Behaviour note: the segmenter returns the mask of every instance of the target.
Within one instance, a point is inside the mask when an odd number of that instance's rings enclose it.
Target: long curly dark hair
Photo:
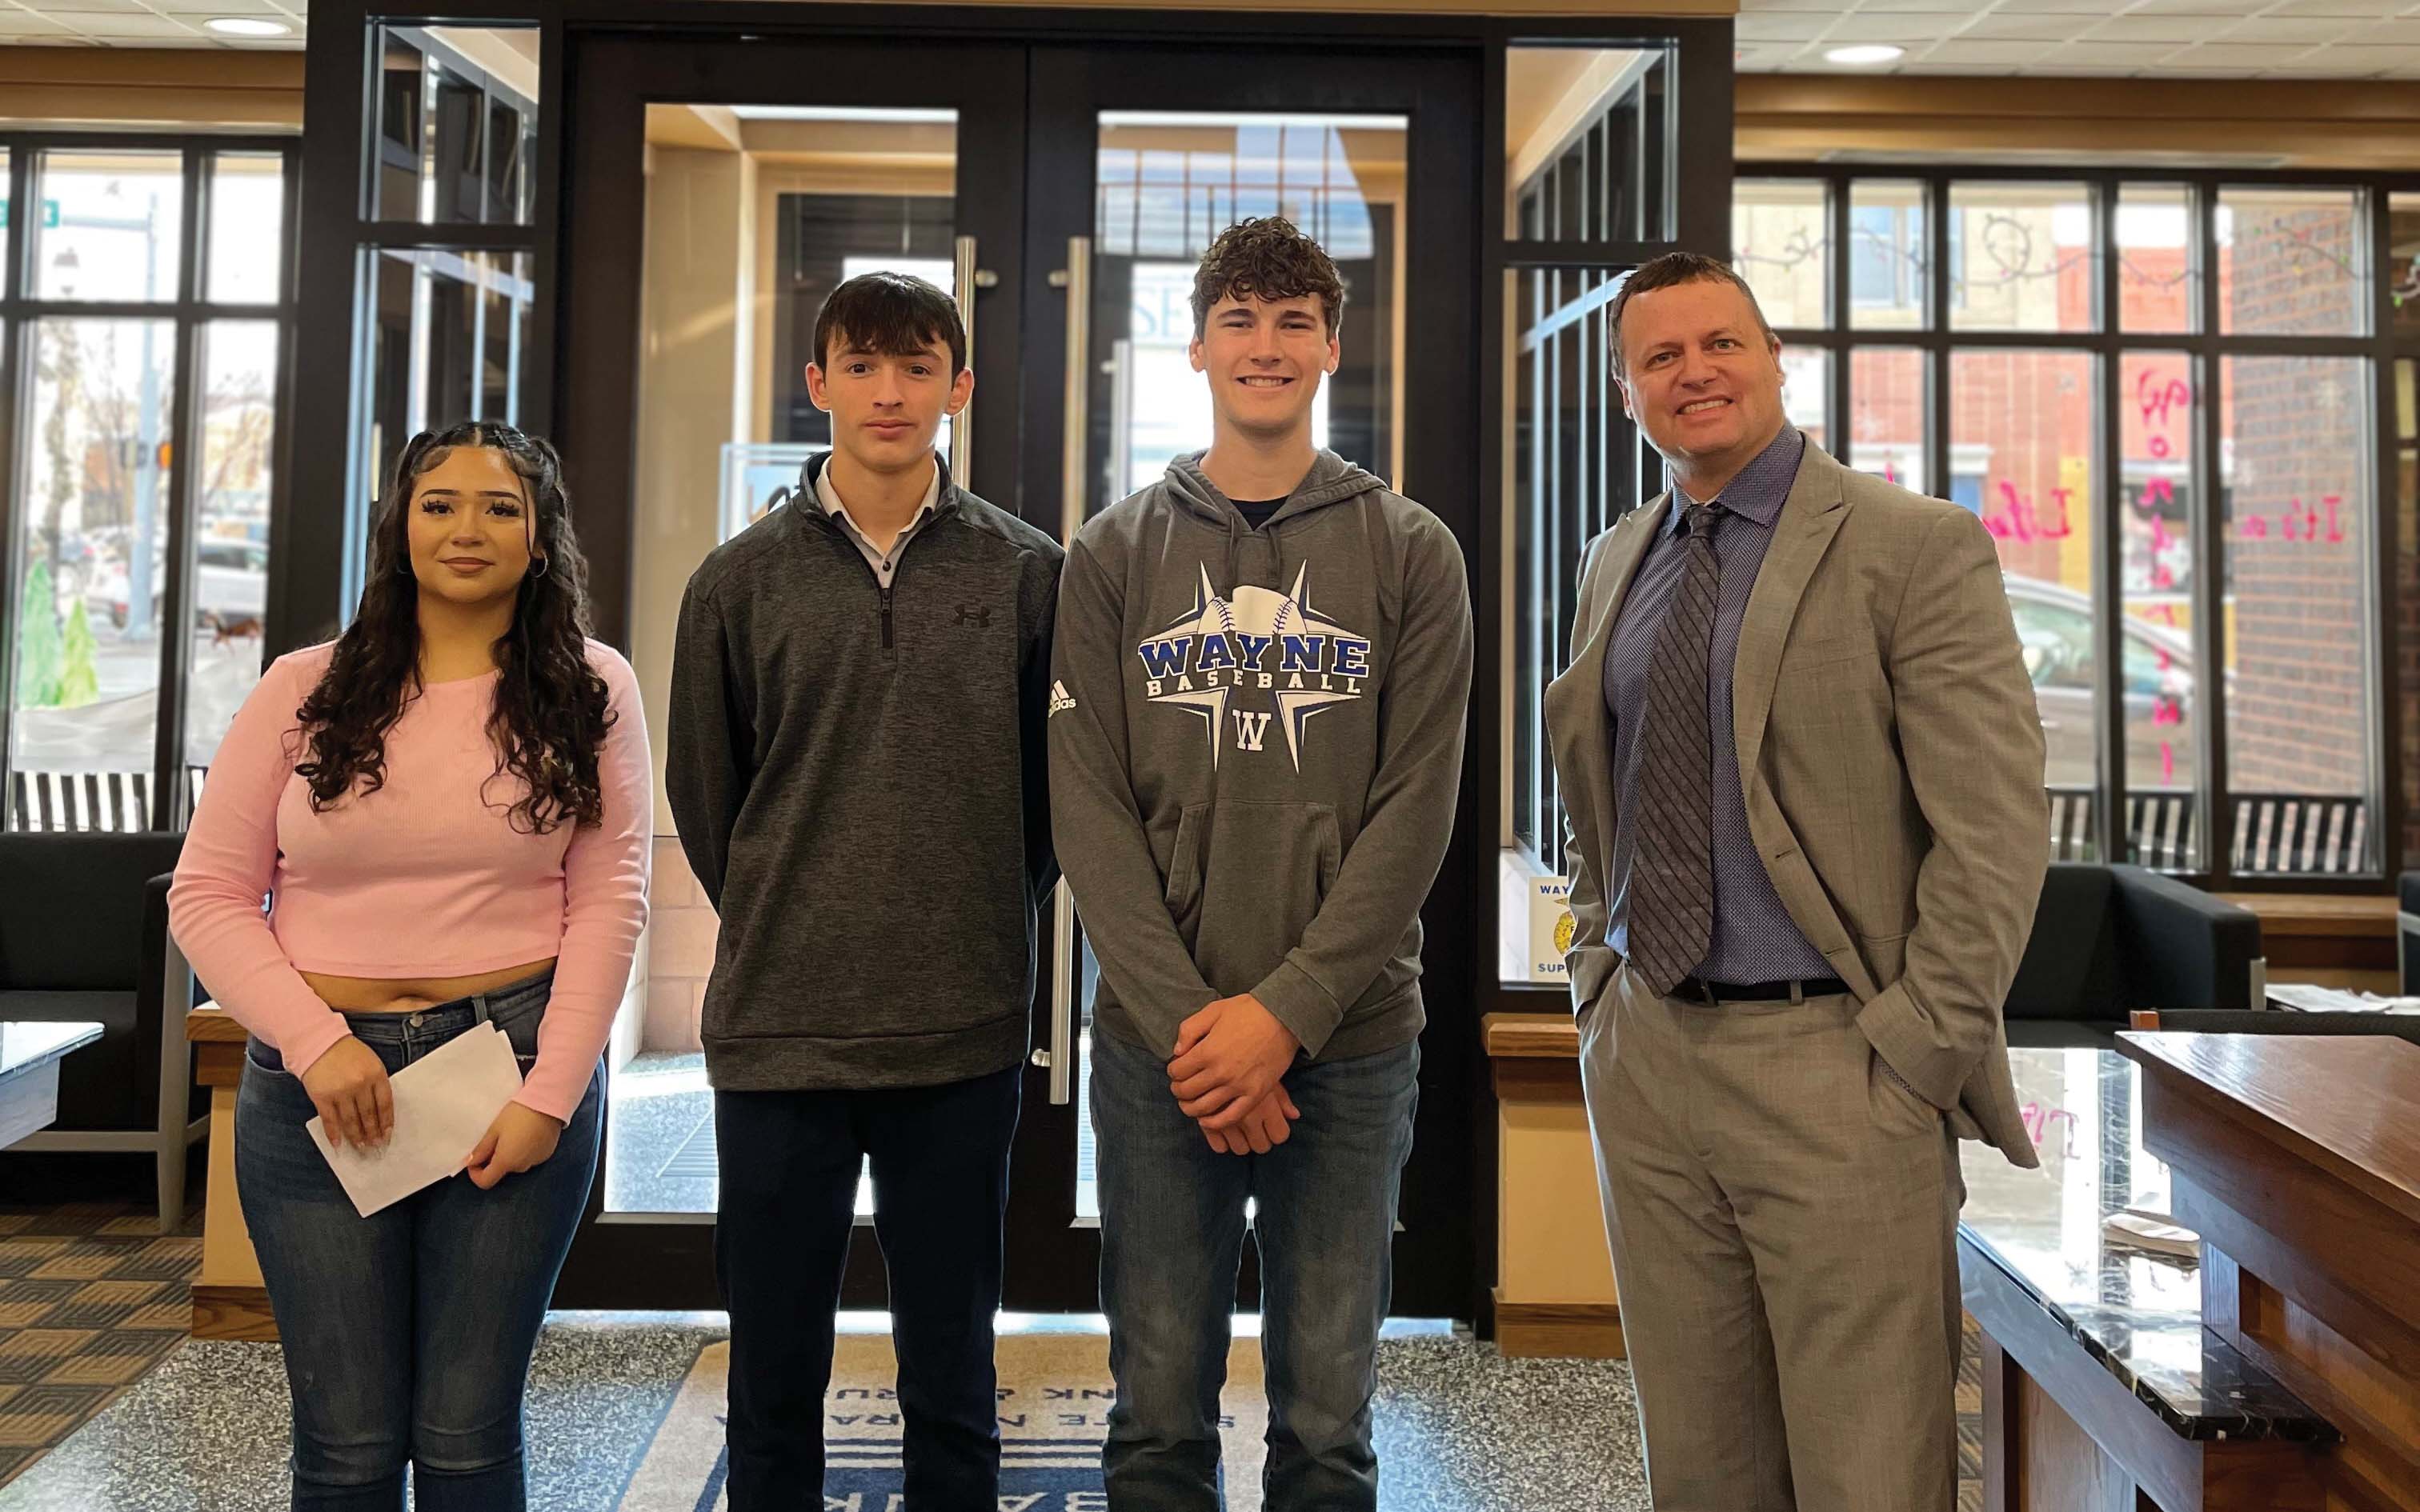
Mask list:
[[[527,486],[531,507],[525,517],[533,566],[520,583],[511,627],[492,647],[500,671],[487,729],[498,757],[491,779],[510,774],[524,790],[506,815],[515,830],[542,835],[566,822],[593,828],[603,819],[598,754],[613,720],[608,687],[586,658],[589,625],[585,564],[570,523],[559,456],[550,442],[496,422],[473,422],[414,436],[400,456],[373,528],[368,580],[354,618],[339,640],[325,673],[296,712],[309,757],[293,767],[309,784],[313,811],[324,811],[356,791],[365,795],[385,785],[385,735],[421,692],[418,584],[410,561],[409,526],[415,482],[460,446],[489,447],[502,454]]]

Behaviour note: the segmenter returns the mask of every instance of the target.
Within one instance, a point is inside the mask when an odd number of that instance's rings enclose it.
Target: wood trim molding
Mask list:
[[[192,1337],[204,1339],[275,1341],[279,1336],[264,1287],[195,1284],[192,1288],[193,1316]]]
[[[1627,1357],[1619,1305],[1615,1304],[1568,1304],[1508,1301],[1497,1288],[1496,1299],[1496,1341],[1499,1355],[1506,1358],[1621,1359]]]
[[[1485,1054],[1494,1058],[1540,1058],[1575,1060],[1579,1053],[1579,1033],[1576,1022],[1569,1012],[1498,1012],[1482,1015],[1482,1042]]]
[[[0,46],[0,122],[69,126],[121,126],[299,131],[302,126],[303,54],[301,51],[248,51],[226,49],[134,49]]]

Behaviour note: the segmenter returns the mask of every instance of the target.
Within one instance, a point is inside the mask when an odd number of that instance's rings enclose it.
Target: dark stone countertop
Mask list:
[[[2198,1262],[2136,1248],[2102,1227],[2105,1216],[2131,1209],[2164,1214],[2170,1205],[2167,1167],[2144,1149],[2138,1066],[2112,1049],[2035,1048],[2010,1050],[2021,1106],[2043,1160],[2040,1170],[2017,1169],[1988,1146],[1968,1142],[1960,1147],[1969,1192],[1960,1229],[1969,1247],[2040,1304],[2056,1324],[2181,1437],[2195,1440],[2271,1438],[2325,1443],[2340,1437],[2333,1426],[2203,1324]]]

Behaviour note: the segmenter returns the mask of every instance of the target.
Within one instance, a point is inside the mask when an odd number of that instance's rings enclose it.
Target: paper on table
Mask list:
[[[523,1083],[508,1038],[492,1024],[479,1024],[391,1077],[395,1119],[388,1145],[370,1150],[330,1143],[321,1119],[315,1117],[304,1125],[361,1214],[365,1217],[464,1168],[469,1155]]]

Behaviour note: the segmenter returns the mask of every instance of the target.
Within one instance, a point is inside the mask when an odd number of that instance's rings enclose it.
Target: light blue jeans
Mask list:
[[[238,1191],[281,1337],[293,1404],[292,1507],[302,1512],[400,1512],[409,1465],[418,1512],[520,1512],[526,1504],[521,1410],[526,1377],[537,1333],[588,1194],[597,1160],[604,1072],[601,1062],[551,1159],[484,1192],[459,1174],[364,1219],[302,1127],[317,1110],[273,1049],[253,1040],[239,1091],[235,1129]],[[415,1013],[347,1014],[349,1027],[395,1073],[484,1020],[497,1024],[528,1069],[551,983],[551,975]]]
[[[1295,1066],[1283,1081],[1302,1115],[1286,1143],[1261,1156],[1216,1152],[1171,1095],[1165,1065],[1148,1050],[1103,1031],[1094,1035],[1091,1091],[1102,1227],[1102,1295],[1117,1393],[1102,1462],[1110,1512],[1213,1512],[1221,1505],[1218,1421],[1249,1196],[1261,1261],[1264,1353],[1270,1411],[1263,1497],[1266,1512],[1375,1512],[1378,1468],[1371,1436],[1376,1339],[1390,1300],[1392,1242],[1401,1174],[1412,1148],[1419,1058],[1417,1043],[1357,1058]]]

